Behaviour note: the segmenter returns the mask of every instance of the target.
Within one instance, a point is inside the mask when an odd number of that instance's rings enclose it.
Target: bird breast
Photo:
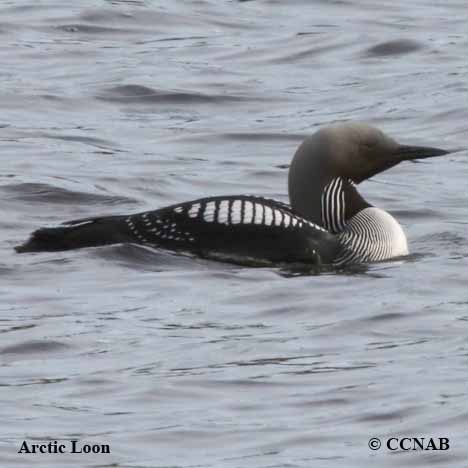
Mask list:
[[[357,263],[387,260],[396,257],[408,255],[408,246],[406,236],[400,224],[390,214],[383,210],[375,207],[368,207],[359,212],[349,220],[344,230],[339,234],[340,240],[343,245],[343,250],[340,256],[336,259],[335,263],[339,265],[353,263]]]

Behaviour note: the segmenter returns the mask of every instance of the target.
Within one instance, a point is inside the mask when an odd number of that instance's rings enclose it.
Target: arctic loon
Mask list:
[[[338,266],[384,260],[408,254],[407,240],[403,230],[397,221],[388,213],[371,205],[358,193],[357,184],[403,161],[441,156],[449,152],[438,148],[401,145],[376,128],[361,123],[342,123],[323,128],[304,140],[295,153],[289,171],[289,189],[290,205],[275,200],[254,196],[220,196],[203,198],[131,215],[96,217],[67,222],[57,227],[41,228],[34,232],[26,243],[15,248],[17,252],[56,251],[121,243],[137,243],[240,263],[272,263],[295,262]]]

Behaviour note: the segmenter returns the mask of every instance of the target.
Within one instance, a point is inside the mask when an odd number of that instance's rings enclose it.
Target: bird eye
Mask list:
[[[373,140],[364,140],[362,143],[363,146],[367,148],[372,148],[376,146],[377,142]]]

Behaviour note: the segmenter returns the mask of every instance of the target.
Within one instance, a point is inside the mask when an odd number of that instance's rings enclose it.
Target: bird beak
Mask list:
[[[377,174],[389,169],[397,165],[403,161],[412,161],[445,155],[454,152],[431,147],[403,145],[398,145],[395,150],[387,154],[384,160],[380,160],[378,165],[376,165],[370,169],[367,173],[352,177],[353,181],[358,184],[365,180],[370,178]]]
[[[399,145],[396,150],[394,154],[398,162],[410,160],[422,159],[441,156],[444,155],[449,154],[451,151],[431,147],[415,146]]]

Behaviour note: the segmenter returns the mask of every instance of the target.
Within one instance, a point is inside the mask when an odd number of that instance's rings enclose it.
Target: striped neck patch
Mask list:
[[[345,214],[346,207],[345,202],[344,182],[342,178],[335,178],[326,185],[322,193],[321,200],[322,222],[324,227],[329,231],[336,234],[342,231],[346,227]]]

